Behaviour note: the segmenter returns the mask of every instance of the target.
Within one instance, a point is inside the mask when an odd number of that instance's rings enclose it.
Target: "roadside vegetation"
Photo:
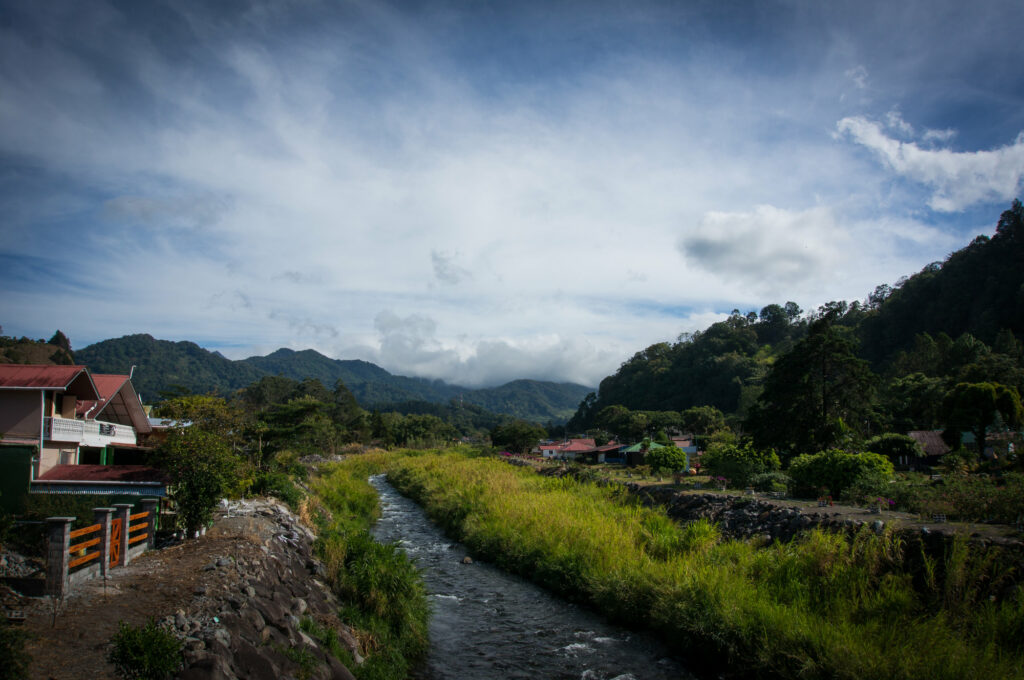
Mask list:
[[[1024,659],[1019,641],[1024,635],[1024,589],[1010,581],[1010,572],[996,552],[977,554],[958,541],[943,560],[932,560],[891,533],[875,534],[866,530],[850,538],[816,530],[791,543],[761,547],[747,542],[722,540],[716,527],[704,521],[681,527],[659,511],[642,507],[613,487],[537,475],[493,458],[456,452],[395,459],[388,480],[425,507],[434,521],[480,556],[627,624],[651,626],[696,667],[730,668],[768,677],[906,678],[1024,677]]]

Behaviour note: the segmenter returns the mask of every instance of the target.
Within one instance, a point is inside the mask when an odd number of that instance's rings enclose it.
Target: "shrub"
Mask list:
[[[26,632],[15,628],[4,619],[0,624],[0,680],[17,680],[28,677],[28,669],[31,657],[25,652]]]
[[[686,552],[705,552],[721,541],[721,532],[718,526],[706,518],[702,518],[682,526],[680,545],[681,549]]]
[[[131,626],[123,621],[119,622],[119,630],[112,639],[113,647],[108,655],[108,661],[114,665],[117,675],[126,680],[161,680],[170,676],[182,666],[181,641],[171,632],[159,626],[152,617],[143,627]]]
[[[788,492],[793,482],[792,478],[784,473],[780,472],[768,472],[754,475],[750,478],[749,483],[755,490],[765,492]]]
[[[253,494],[274,496],[282,500],[292,508],[296,509],[301,501],[303,496],[302,492],[292,481],[287,474],[280,472],[263,472],[258,474],[252,483],[250,490]]]
[[[287,450],[282,450],[275,454],[273,460],[273,465],[278,469],[285,473],[289,474],[300,479],[306,479],[308,476],[308,469],[299,460],[299,455],[293,451]]]
[[[654,471],[677,471],[681,470],[686,466],[687,458],[685,453],[680,449],[674,445],[652,450],[646,455],[646,461]]]
[[[788,471],[794,482],[794,492],[800,495],[812,497],[826,490],[836,497],[841,496],[848,488],[857,483],[866,485],[887,483],[892,478],[894,471],[891,462],[879,454],[869,453],[856,454],[834,449],[811,455],[803,454],[793,459]]]
[[[978,521],[991,520],[1002,523],[1013,524],[1024,516],[1024,475],[1009,472],[1001,481],[981,475],[947,476],[940,482],[933,484],[896,484],[892,486],[890,495],[896,499],[899,507],[925,515],[944,514],[951,519],[967,521]]]
[[[734,487],[746,487],[754,475],[776,471],[782,466],[774,450],[758,450],[751,447],[749,443],[738,445],[734,443],[713,443],[700,462],[710,475],[726,477]]]
[[[949,452],[942,457],[941,461],[948,473],[962,474],[966,474],[976,469],[978,465],[978,457],[974,452],[961,445],[956,449]]]

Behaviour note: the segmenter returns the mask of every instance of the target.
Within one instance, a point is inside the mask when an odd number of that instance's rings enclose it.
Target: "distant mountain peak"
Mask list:
[[[158,340],[147,334],[138,334],[99,342],[76,353],[79,360],[98,372],[123,372],[121,367],[134,364],[138,366],[135,383],[137,389],[151,396],[180,386],[197,393],[215,392],[226,396],[266,376],[278,375],[297,380],[314,378],[330,389],[340,380],[349,388],[363,407],[416,401],[443,404],[458,399],[494,412],[539,421],[563,421],[573,413],[580,401],[591,388],[565,383],[560,384],[534,380],[516,380],[498,387],[475,389],[449,384],[439,379],[419,378],[394,375],[378,365],[360,359],[344,360],[332,359],[313,349],[296,350],[282,347],[265,356],[254,356],[235,361],[188,341],[177,342]]]

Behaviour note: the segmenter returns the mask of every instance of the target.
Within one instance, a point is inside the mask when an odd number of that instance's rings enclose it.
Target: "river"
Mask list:
[[[446,538],[417,504],[401,495],[380,475],[369,479],[381,496],[382,516],[373,530],[377,540],[399,543],[420,569],[431,600],[430,651],[424,667],[415,676],[418,680],[477,679],[653,680],[693,678],[659,641],[650,636],[612,625],[597,615],[554,596],[526,580],[479,561],[463,565],[462,560],[467,554],[465,547]]]

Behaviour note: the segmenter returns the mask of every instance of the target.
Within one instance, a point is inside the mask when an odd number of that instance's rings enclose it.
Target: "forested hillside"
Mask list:
[[[397,404],[409,405],[417,402],[446,405],[455,400],[464,405],[474,405],[488,411],[541,422],[550,420],[562,422],[570,416],[589,388],[580,385],[527,380],[518,380],[495,388],[471,389],[435,380],[397,376],[372,363],[356,360],[334,360],[313,350],[296,351],[282,348],[268,355],[233,361],[190,342],[174,342],[154,339],[151,335],[138,334],[96,343],[76,352],[75,360],[98,372],[126,373],[136,365],[133,383],[148,400],[156,400],[163,394],[212,392],[228,396],[265,376],[281,376],[299,381],[313,379],[331,388],[340,380],[351,392],[362,406],[368,409],[392,409]],[[415,412],[425,412],[421,405]]]
[[[605,425],[601,412],[615,404],[634,411],[677,412],[700,406],[712,406],[731,416],[732,425],[766,431],[775,420],[795,420],[809,408],[828,413],[823,401],[840,402],[838,387],[816,404],[807,404],[782,393],[788,388],[803,389],[816,379],[826,388],[828,378],[809,376],[808,357],[817,352],[823,366],[846,366],[847,374],[833,376],[837,386],[854,383],[858,389],[842,393],[843,407],[830,415],[844,427],[865,434],[942,427],[943,400],[958,383],[996,383],[1024,391],[1021,339],[1024,335],[1024,207],[1017,201],[1000,217],[994,237],[980,236],[942,262],[929,264],[920,272],[889,285],[880,285],[863,301],[834,301],[806,315],[793,303],[766,306],[758,312],[735,312],[727,319],[670,343],[659,343],[639,352],[601,383],[598,392],[585,398],[568,425],[575,432]]]
[[[164,392],[205,393],[212,392],[228,394],[245,387],[257,380],[266,373],[247,364],[230,360],[217,353],[211,352],[192,342],[185,341],[175,342],[158,340],[147,334],[137,334],[98,342],[75,352],[76,362],[88,366],[93,372],[123,374],[129,372],[132,366],[136,367],[132,382],[146,401],[157,400]]]
[[[774,304],[744,315],[737,310],[726,320],[713,324],[705,330],[683,335],[674,343],[659,343],[639,352],[621,366],[617,372],[601,381],[598,394],[588,395],[568,424],[570,429],[581,430],[594,426],[596,417],[604,408],[618,404],[634,410],[657,411],[682,411],[695,406],[712,406],[724,412],[745,415],[759,393],[761,384],[774,359],[787,351],[806,334],[807,320],[801,316],[802,310],[792,301],[782,306]]]

